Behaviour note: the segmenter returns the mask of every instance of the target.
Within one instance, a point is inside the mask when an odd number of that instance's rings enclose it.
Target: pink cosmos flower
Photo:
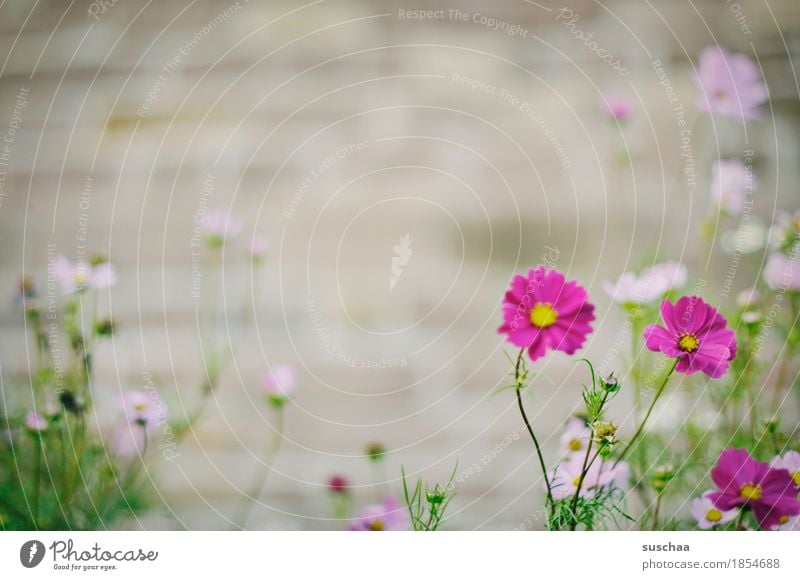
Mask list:
[[[287,365],[276,365],[261,374],[261,386],[265,393],[271,398],[286,400],[291,396],[296,389],[297,383],[298,373],[296,369]]]
[[[581,484],[580,497],[592,497],[604,489],[625,489],[629,477],[629,467],[627,463],[621,462],[615,466],[610,462],[605,462],[598,458],[590,466]],[[573,497],[581,480],[580,476],[583,468],[584,454],[575,453],[564,462],[559,464],[550,476],[553,499],[561,499]]]
[[[745,199],[748,193],[752,193],[757,186],[757,180],[751,171],[741,159],[720,160],[712,166],[712,172],[711,197],[723,212],[731,216],[739,216],[744,208]]]
[[[376,504],[368,506],[359,511],[353,523],[350,527],[350,531],[397,531],[408,530],[410,525],[409,518],[406,508],[400,505],[394,496],[388,495],[382,504]]]
[[[776,290],[783,288],[792,291],[800,291],[800,260],[791,258],[782,253],[777,252],[771,254],[763,271],[764,280],[771,289]]]
[[[769,529],[774,526],[787,523],[790,517],[800,514],[800,503],[796,499],[798,489],[789,471],[781,468],[774,468],[764,462],[757,461],[744,449],[728,448],[721,453],[717,464],[711,471],[711,478],[719,489],[708,494],[718,509],[725,511],[739,507],[752,509],[753,513],[762,529]]]
[[[544,265],[529,271],[527,276],[515,275],[511,282],[510,289],[506,292],[502,307],[505,322],[497,331],[507,334],[507,341],[519,347],[526,347],[532,362],[542,357],[548,348],[571,354],[583,346],[587,336],[592,330],[590,323],[594,320],[594,305],[589,303],[586,290],[574,281],[566,282],[564,276],[556,270],[547,270]]]
[[[782,456],[775,457],[770,463],[771,466],[775,468],[779,468],[788,470],[792,476],[796,485],[800,488],[800,454],[796,451],[789,451]]]
[[[699,529],[710,529],[716,526],[725,524],[735,519],[739,513],[737,509],[722,511],[715,506],[713,501],[709,496],[714,490],[705,493],[700,497],[693,500],[691,508],[692,516],[697,520]]]
[[[603,287],[606,293],[611,297],[613,302],[623,304],[647,304],[664,297],[665,294],[671,290],[685,286],[688,275],[686,267],[676,262],[671,261],[655,265],[647,269],[639,276],[629,272],[623,273],[616,283],[604,282]]]
[[[253,261],[260,261],[264,259],[267,254],[269,247],[267,240],[263,237],[257,235],[252,241],[249,252],[250,256]]]
[[[610,94],[604,96],[601,100],[601,110],[611,118],[618,121],[622,121],[626,120],[632,116],[635,108],[632,100],[624,95],[614,94]]]
[[[701,53],[697,81],[702,94],[698,101],[698,107],[703,111],[715,115],[752,120],[761,116],[760,106],[769,96],[757,64],[748,56],[740,54],[733,55],[719,46],[710,46]]]
[[[120,393],[120,405],[128,423],[134,425],[149,429],[155,426],[160,422],[166,421],[169,413],[155,390],[146,391],[131,390]]]
[[[701,371],[712,378],[722,377],[728,370],[730,360],[735,357],[737,345],[734,332],[727,328],[726,320],[716,310],[697,296],[688,297],[684,296],[673,305],[669,300],[664,300],[661,307],[661,314],[666,327],[653,324],[646,327],[643,334],[648,349],[655,352],[660,352],[668,357],[679,359],[675,370],[688,375]]]
[[[48,422],[40,413],[33,411],[31,411],[26,414],[25,423],[25,427],[31,432],[36,433],[40,433],[46,430],[48,426]]]
[[[148,434],[146,429],[136,424],[131,423],[118,426],[113,432],[110,440],[109,447],[112,453],[119,457],[126,458],[131,458],[143,455],[147,449],[147,442]]]
[[[780,519],[778,524],[772,526],[770,529],[776,531],[800,531],[800,516],[796,516],[792,517],[785,516]]]
[[[226,242],[231,240],[240,234],[243,228],[242,222],[228,213],[221,210],[210,210],[200,219],[199,223],[209,242],[215,246],[221,246]]]
[[[336,474],[330,477],[328,481],[328,488],[332,493],[339,494],[343,494],[348,492],[349,484],[348,480],[344,476]]]
[[[586,424],[584,420],[573,416],[568,422],[565,431],[561,437],[560,441],[562,454],[578,453],[582,451],[585,453],[586,448],[592,435],[592,431]]]
[[[85,262],[78,262],[73,264],[70,260],[63,256],[57,256],[53,262],[52,267],[52,274],[64,294],[72,294],[89,288],[94,289],[108,288],[115,285],[117,281],[117,275],[113,265],[107,262],[93,266]]]

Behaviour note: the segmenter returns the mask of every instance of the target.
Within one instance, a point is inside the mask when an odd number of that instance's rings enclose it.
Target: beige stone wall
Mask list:
[[[11,290],[21,271],[43,278],[49,248],[74,257],[83,229],[90,249],[110,254],[120,271],[120,283],[100,304],[113,310],[121,332],[100,350],[95,388],[102,409],[119,387],[142,387],[142,370],[150,371],[179,415],[181,402],[190,407],[204,372],[199,350],[196,311],[212,292],[212,263],[202,254],[203,299],[192,298],[192,234],[205,182],[214,181],[205,202],[247,220],[242,240],[224,251],[219,335],[231,335],[237,350],[205,418],[182,446],[180,459],[158,468],[157,485],[177,518],[155,515],[141,521],[147,527],[223,528],[238,492],[250,479],[270,436],[272,416],[260,398],[256,377],[269,361],[301,367],[301,387],[287,415],[287,439],[252,525],[265,528],[332,529],[323,482],[333,471],[347,474],[358,486],[359,503],[373,498],[373,474],[361,455],[367,442],[380,441],[390,450],[381,480],[397,491],[400,466],[434,480],[445,479],[457,458],[462,469],[481,466],[459,484],[450,528],[525,528],[541,499],[541,481],[510,393],[492,394],[505,380],[509,366],[498,334],[500,298],[513,272],[525,269],[556,248],[558,267],[587,286],[598,308],[598,328],[584,352],[597,360],[607,357],[623,327],[600,284],[656,254],[686,261],[695,277],[719,281],[729,262],[720,252],[704,274],[693,229],[706,210],[710,158],[752,151],[761,183],[755,212],[768,222],[775,206],[798,206],[798,84],[789,59],[797,60],[800,5],[789,1],[574,1],[565,4],[579,18],[568,27],[562,2],[436,2],[437,17],[422,21],[405,17],[410,10],[429,9],[430,2],[331,0],[315,2],[190,0],[77,2],[11,0],[0,8],[0,131],[11,139],[0,210],[0,288]],[[729,49],[756,53],[773,97],[764,120],[746,126],[710,122],[696,114],[692,62],[715,39]],[[563,416],[579,401],[581,369],[558,354],[535,366],[544,374],[528,404],[552,458]],[[5,384],[27,372],[27,349],[18,315],[3,309],[0,357]],[[660,60],[690,122],[697,181],[694,192],[682,177],[681,138],[672,109],[652,63]],[[601,93],[622,92],[638,101],[638,113],[622,131],[597,112]],[[270,238],[270,258],[252,285],[243,250],[254,231]],[[411,258],[390,290],[393,249],[405,234],[413,238]],[[621,74],[575,35],[588,34],[629,73]],[[395,357],[405,364],[374,369],[348,367]],[[754,274],[742,267],[734,286],[744,287]],[[613,414],[622,423],[628,414],[624,396]],[[612,365],[625,370],[627,356],[621,353]],[[255,300],[255,325],[245,306]],[[627,143],[631,162],[618,160]],[[466,15],[466,22],[447,9],[457,7]]]

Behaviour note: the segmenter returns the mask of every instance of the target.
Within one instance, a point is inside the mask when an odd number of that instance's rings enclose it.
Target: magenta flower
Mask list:
[[[708,496],[714,491],[708,491],[700,497],[693,500],[691,508],[692,516],[697,520],[699,529],[710,529],[716,526],[728,523],[736,518],[739,512],[735,509],[723,511],[719,509],[715,506],[713,500]]]
[[[689,375],[701,371],[713,378],[720,378],[727,372],[730,360],[735,357],[737,345],[734,332],[727,328],[726,320],[716,310],[697,296],[688,297],[684,296],[673,305],[669,300],[663,300],[661,308],[661,314],[666,327],[653,324],[645,328],[644,335],[647,348],[678,360],[675,370]]]
[[[574,281],[566,282],[564,276],[556,270],[547,270],[543,265],[529,271],[527,276],[517,275],[512,279],[510,288],[505,294],[503,305],[504,324],[497,331],[507,334],[507,341],[519,347],[527,348],[530,358],[534,361],[543,356],[548,348],[571,354],[583,346],[587,336],[592,330],[590,323],[594,320],[594,305],[589,303],[586,290]]]
[[[750,57],[742,54],[733,55],[719,46],[710,46],[701,53],[697,81],[702,94],[698,101],[698,107],[703,111],[715,115],[752,120],[760,117],[760,106],[769,96],[758,66]]]
[[[359,511],[354,522],[350,527],[350,531],[397,531],[408,530],[410,525],[408,513],[405,507],[400,505],[394,496],[388,495],[382,504],[376,504],[368,506]]]
[[[343,494],[348,492],[349,484],[348,480],[344,476],[336,474],[330,477],[328,481],[328,488],[332,493],[339,494]]]
[[[754,516],[762,529],[768,529],[788,522],[790,517],[800,514],[800,503],[796,499],[798,489],[790,472],[784,468],[772,468],[769,464],[755,460],[745,449],[728,448],[721,453],[717,464],[711,471],[711,478],[719,489],[707,495],[718,509],[725,511],[739,507],[752,509]]]
[[[601,100],[601,110],[612,119],[619,121],[624,121],[631,117],[634,111],[634,105],[631,99],[623,95],[614,94],[610,94],[604,96]]]
[[[796,485],[800,488],[800,454],[796,451],[789,451],[782,456],[775,457],[769,464],[774,468],[785,469],[789,471],[793,478]]]
[[[88,263],[80,261],[73,264],[70,260],[63,256],[57,256],[52,264],[52,274],[64,294],[72,294],[89,288],[96,289],[109,288],[117,283],[117,274],[112,264],[105,262],[93,266]]]

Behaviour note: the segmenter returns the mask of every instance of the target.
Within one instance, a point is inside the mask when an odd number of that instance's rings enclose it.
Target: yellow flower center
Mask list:
[[[134,410],[138,411],[142,411],[145,409],[145,405],[143,403],[139,403],[134,405]]]
[[[792,471],[792,476],[796,485],[799,486],[800,486],[800,471],[794,471],[793,473]]]
[[[550,303],[538,303],[530,310],[530,317],[531,323],[535,326],[543,329],[555,324],[559,315]]]
[[[369,526],[370,530],[373,531],[383,531],[384,529],[384,524],[382,520],[378,519],[375,519]]]
[[[706,519],[711,522],[719,522],[722,518],[722,512],[714,508],[708,510],[706,515]]]
[[[762,495],[762,489],[760,485],[753,485],[748,483],[742,486],[740,490],[740,496],[744,499],[750,501],[757,501],[761,499]]]
[[[582,443],[579,439],[575,438],[569,441],[568,447],[570,450],[574,452],[579,451],[582,449]]]
[[[85,285],[86,281],[86,276],[84,272],[76,272],[75,275],[74,280],[75,278],[75,283],[77,286],[81,286]]]
[[[580,475],[573,480],[573,484],[576,488],[582,484],[582,479]]]
[[[686,333],[681,335],[679,339],[678,344],[679,349],[685,352],[690,353],[694,352],[698,348],[699,342],[697,338],[694,334]]]
[[[787,515],[782,515],[779,521],[781,525],[786,524],[789,520],[789,516]]]

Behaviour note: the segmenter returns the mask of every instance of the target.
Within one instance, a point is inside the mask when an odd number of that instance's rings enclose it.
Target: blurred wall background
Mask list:
[[[411,474],[444,481],[458,458],[460,478],[449,527],[473,529],[540,528],[541,481],[511,394],[495,391],[506,383],[509,366],[499,334],[499,303],[511,275],[545,259],[588,287],[598,310],[597,329],[584,352],[611,370],[627,368],[627,352],[609,356],[625,326],[600,285],[656,257],[680,260],[692,268],[692,280],[721,280],[731,259],[718,250],[707,271],[694,229],[707,212],[711,159],[753,153],[753,165],[760,181],[754,212],[768,224],[776,207],[797,208],[799,85],[791,62],[798,58],[799,3],[791,1],[550,1],[457,2],[322,0],[314,2],[189,0],[73,2],[6,0],[0,9],[0,129],[6,141],[0,201],[0,286],[11,294],[22,272],[44,280],[49,252],[75,257],[80,245],[112,257],[121,282],[101,299],[100,310],[113,312],[120,332],[97,353],[98,408],[112,411],[119,388],[142,388],[146,370],[164,393],[176,417],[193,404],[205,373],[199,342],[200,310],[214,300],[225,313],[216,320],[217,341],[231,340],[237,349],[205,417],[171,463],[155,463],[154,480],[164,504],[130,526],[153,528],[224,528],[240,490],[247,486],[273,433],[274,418],[259,392],[258,376],[267,366],[285,362],[300,368],[300,389],[287,414],[286,441],[250,526],[285,529],[334,529],[324,485],[329,474],[343,473],[354,483],[359,505],[399,486],[400,464]],[[702,48],[715,43],[756,56],[772,95],[765,117],[755,124],[712,123],[697,112],[693,67]],[[543,374],[528,405],[554,462],[562,418],[578,404],[583,370],[558,353],[535,366]],[[209,206],[246,221],[244,232],[217,257],[195,245],[195,220]],[[23,339],[21,316],[10,306],[3,310],[0,358],[5,385],[27,373],[30,344]],[[599,112],[602,94],[625,94],[637,103],[634,117],[621,127]],[[270,239],[269,258],[254,274],[245,251],[256,233]],[[381,442],[389,452],[376,474],[362,455],[370,442]],[[692,145],[688,160],[675,116],[675,105],[684,106]],[[663,422],[682,415],[680,392],[658,413]],[[750,286],[756,272],[741,268],[734,287]],[[393,284],[392,259],[403,253],[409,257]],[[613,417],[630,430],[624,396]],[[437,10],[419,20],[415,10]],[[214,269],[223,269],[217,293]]]

